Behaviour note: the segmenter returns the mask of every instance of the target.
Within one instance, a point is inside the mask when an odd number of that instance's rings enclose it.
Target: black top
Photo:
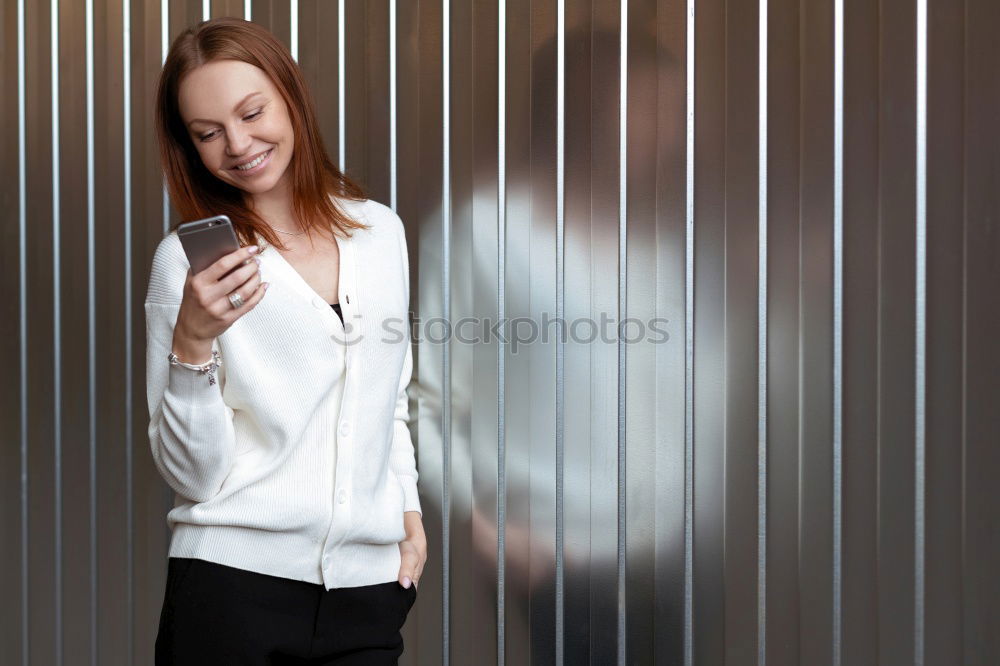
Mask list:
[[[343,316],[339,302],[337,303],[330,304],[334,310],[340,318],[343,324]]]

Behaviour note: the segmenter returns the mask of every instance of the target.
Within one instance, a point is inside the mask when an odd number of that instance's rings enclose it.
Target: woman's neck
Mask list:
[[[294,210],[292,197],[287,178],[282,178],[272,189],[266,192],[248,195],[251,199],[250,204],[253,210],[274,228],[284,231],[299,231],[297,220]]]

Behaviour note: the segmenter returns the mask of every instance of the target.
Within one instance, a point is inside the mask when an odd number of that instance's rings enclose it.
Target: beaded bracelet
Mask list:
[[[173,365],[179,365],[199,372],[203,374],[208,374],[210,385],[216,385],[214,371],[222,365],[222,360],[220,355],[217,350],[212,350],[212,360],[204,364],[199,365],[191,364],[180,361],[176,354],[171,351],[168,355],[168,361]]]

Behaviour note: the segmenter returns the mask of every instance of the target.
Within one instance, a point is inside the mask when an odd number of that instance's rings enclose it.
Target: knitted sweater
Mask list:
[[[212,342],[223,362],[213,386],[206,375],[167,362],[185,281],[190,266],[175,230],[159,243],[154,255],[146,298],[148,431],[154,466],[177,495],[166,519],[172,533],[168,556],[194,557],[257,572],[325,585],[326,589],[396,581],[400,565],[399,542],[405,538],[403,512],[421,511],[413,444],[410,437],[407,389],[413,371],[409,326],[409,268],[403,223],[391,209],[373,200],[338,202],[347,216],[371,225],[371,230],[351,230],[351,239],[336,238],[340,249],[339,299],[346,324],[283,256],[261,242],[261,273],[270,286],[260,302]]]

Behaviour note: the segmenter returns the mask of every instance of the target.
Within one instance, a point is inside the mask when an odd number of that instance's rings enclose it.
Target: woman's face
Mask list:
[[[209,62],[190,72],[181,80],[178,102],[182,119],[205,167],[218,178],[251,194],[260,194],[269,191],[286,177],[293,152],[294,134],[286,104],[266,73],[256,66],[241,61],[228,59]],[[250,169],[239,169],[255,163]]]

